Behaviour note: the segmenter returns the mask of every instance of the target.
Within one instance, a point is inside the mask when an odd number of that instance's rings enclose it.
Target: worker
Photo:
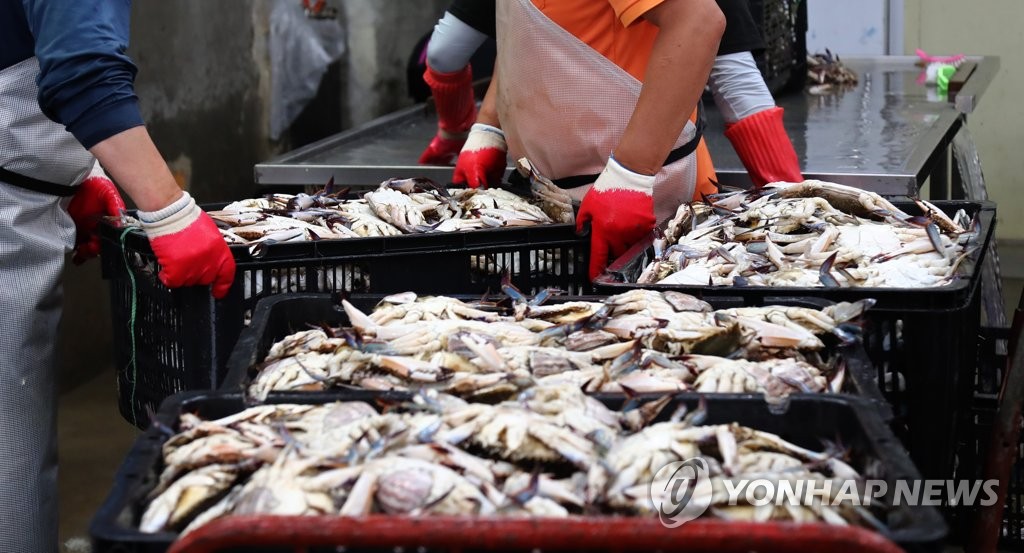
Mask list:
[[[419,164],[452,165],[459,153],[476,118],[476,103],[472,87],[473,73],[470,60],[485,41],[495,35],[495,0],[454,0],[441,19],[437,22],[426,46],[426,67],[423,78],[429,87],[434,100],[438,118],[438,131],[419,159]]]
[[[764,43],[751,13],[748,0],[716,0],[728,21],[707,83],[714,101],[726,124],[725,134],[732,144],[755,187],[776,181],[799,182],[803,180],[795,151],[783,124],[783,109],[777,106],[754,60],[753,52],[764,49]],[[447,32],[445,44],[457,44],[459,47],[439,48],[433,52],[435,65],[445,63],[452,66],[466,59],[477,40],[479,32],[466,24]],[[506,161],[501,155],[506,147],[502,141],[491,140],[502,152],[490,152],[489,158],[496,160],[495,165],[469,179],[471,186],[497,184],[503,175]],[[420,76],[421,68],[414,79],[410,76],[410,94],[422,102],[430,91]],[[489,10],[492,15],[494,0],[480,0],[478,11]],[[466,183],[465,164],[457,170],[455,181]],[[471,83],[466,82],[462,94],[470,95]],[[488,134],[477,134],[475,139],[488,138]],[[708,186],[698,189],[698,193],[709,191]],[[427,93],[419,92],[417,87],[427,88]],[[435,160],[434,164],[443,164],[443,160]],[[422,44],[417,47],[416,52],[424,48]]]
[[[753,52],[764,49],[764,43],[757,28],[747,0],[716,0],[725,17],[727,24],[709,78],[708,85],[717,108],[724,118],[726,125],[725,133],[743,163],[754,186],[759,187],[771,181],[799,182],[803,180],[795,151],[783,125],[783,109],[777,106],[754,60]],[[478,131],[474,136],[474,143],[482,139],[499,150],[484,150],[486,146],[468,149],[472,151],[485,151],[482,157],[493,161],[492,165],[477,167],[461,164],[456,170],[455,181],[473,186],[498,184],[503,176],[506,162],[503,135]],[[695,200],[711,188],[704,182],[699,186]],[[466,160],[480,161],[480,156],[469,155]],[[467,178],[467,171],[472,171],[473,175]]]
[[[764,49],[764,43],[749,8],[749,0],[717,0],[726,18],[727,24],[708,82],[715,104],[726,124],[725,135],[737,153],[755,188],[771,182],[803,182],[797,156],[783,124],[783,109],[777,106],[754,60],[752,52]]]
[[[580,203],[577,226],[591,225],[590,278],[602,273],[608,262],[652,230],[656,220],[670,217],[679,205],[693,198],[698,182],[709,187],[714,175],[709,156],[702,143],[696,109],[725,27],[725,18],[714,0],[546,0],[511,0],[497,4],[498,57],[492,82],[456,167],[454,181],[484,180],[491,159],[479,160],[504,144],[514,159],[527,156],[540,173],[552,178]]]
[[[224,297],[233,281],[235,263],[215,224],[177,184],[144,127],[134,90],[135,67],[125,53],[128,44],[130,3],[99,0],[0,0],[0,272],[0,309],[4,314],[4,331],[0,336],[0,429],[4,433],[0,453],[0,551],[55,552],[58,546],[55,346],[62,301],[61,277],[65,254],[75,248],[75,260],[81,262],[98,252],[95,230],[100,217],[117,214],[125,206],[115,186],[98,172],[90,178],[97,161],[133,200],[160,267],[160,278],[166,286],[213,285],[213,296]]]

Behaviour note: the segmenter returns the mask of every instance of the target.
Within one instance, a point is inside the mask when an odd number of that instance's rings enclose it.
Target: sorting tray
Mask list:
[[[921,477],[886,425],[870,405],[856,398],[836,395],[792,397],[784,412],[773,411],[759,398],[690,394],[679,394],[661,413],[661,421],[668,417],[682,401],[693,411],[704,400],[707,414],[705,424],[735,423],[774,433],[797,445],[820,450],[824,439],[850,448],[850,464],[868,476],[889,481],[889,495],[881,500],[886,509],[879,519],[888,527],[881,535],[911,551],[940,551],[947,529],[941,516],[933,506],[892,506],[893,481],[917,479]],[[138,439],[116,475],[113,488],[89,526],[95,552],[163,553],[178,536],[173,533],[142,534],[137,528],[145,496],[156,483],[161,465],[161,448],[168,435],[153,426]],[[380,515],[350,519],[351,527],[384,529],[408,523],[422,532],[424,543],[440,544],[440,550],[453,550],[452,542],[434,542],[427,536],[437,534],[446,535],[445,527],[491,528],[499,535],[510,535],[516,549],[563,549],[580,530],[579,524],[599,524],[611,527],[634,526],[653,529],[650,519],[620,516],[576,516],[565,519],[525,519],[530,527],[545,531],[524,534],[530,541],[516,540],[514,532],[524,530],[524,519],[494,519],[467,517],[386,517]],[[772,524],[756,525],[697,520],[670,531],[682,548],[690,532],[720,538],[722,550],[741,550],[749,545],[749,535],[764,535],[768,526],[777,540],[785,532],[793,541],[784,545],[798,551],[820,542],[830,529],[842,537],[844,530],[813,525]],[[218,392],[183,392],[166,400],[156,418],[165,427],[176,428],[179,415],[185,411],[207,419],[230,415],[246,408],[241,394]],[[384,532],[351,538],[362,547],[371,545],[389,550],[416,538],[415,534],[394,535]],[[247,517],[271,528],[302,528],[315,535],[314,521],[289,524],[291,517]],[[285,530],[283,535],[290,545],[297,545],[312,537]],[[356,392],[332,399],[365,400],[380,394]],[[453,548],[467,550],[490,550],[486,545],[465,542]],[[268,547],[259,551],[290,551],[290,547]],[[610,408],[619,408],[623,401],[604,400]],[[321,396],[305,403],[318,404],[329,400]],[[627,541],[614,550],[627,550],[631,545]],[[663,532],[655,531],[660,540],[671,539]],[[262,545],[281,546],[279,539]],[[349,525],[325,522],[334,528]],[[781,544],[767,550],[783,550]]]

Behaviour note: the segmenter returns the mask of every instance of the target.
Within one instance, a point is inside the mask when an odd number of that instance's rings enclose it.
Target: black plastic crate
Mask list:
[[[784,412],[772,411],[766,403],[757,398],[705,395],[707,418],[704,424],[737,423],[777,434],[783,438],[804,447],[822,449],[824,440],[844,444],[851,452],[853,466],[861,470],[871,465],[871,476],[889,481],[890,494],[895,480],[913,480],[920,477],[916,469],[886,425],[877,415],[873,407],[859,399],[842,396],[801,396],[792,398]],[[161,446],[168,436],[154,426],[139,437],[115,477],[113,488],[90,523],[90,534],[94,553],[163,553],[178,535],[173,533],[143,534],[137,528],[146,494],[155,486],[161,467]],[[891,494],[883,500],[889,508],[883,520],[890,528],[883,534],[909,551],[940,551],[948,529],[936,508],[924,506],[910,507],[905,505],[891,507]],[[167,427],[176,428],[179,415],[184,411],[206,418],[223,417],[240,411],[245,407],[242,395],[220,392],[185,392],[166,399],[156,419]],[[702,396],[697,394],[678,394],[676,400],[695,410]],[[368,400],[380,394],[354,392],[345,396],[334,396],[334,400]],[[303,403],[317,404],[332,400],[321,396]],[[664,419],[675,409],[670,404],[661,412]],[[621,401],[605,401],[611,408],[619,408]],[[285,550],[268,548],[267,553]]]
[[[261,256],[254,259],[246,246],[231,246],[237,265],[236,279],[226,299],[214,301],[206,287],[169,290],[156,278],[156,259],[142,231],[127,231],[105,223],[100,226],[103,276],[109,281],[121,414],[137,427],[146,425],[148,410],[155,409],[165,397],[179,391],[217,388],[224,375],[223,368],[238,336],[259,299],[284,292],[341,292],[386,293],[410,290],[433,293],[482,293],[499,291],[503,271],[509,271],[513,283],[524,292],[556,287],[576,294],[590,289],[587,277],[589,237],[577,235],[572,224],[356,239],[274,244],[266,248]]]
[[[1000,388],[1008,367],[1007,350],[1010,333],[1010,328],[984,327],[980,329],[977,369],[974,380],[974,394],[967,428],[957,448],[958,478],[967,480],[982,479],[988,453],[987,448],[997,413]],[[1024,461],[1024,433],[1022,433],[1017,448],[1017,460],[1014,464],[1008,479],[999,544],[1000,550],[1013,551],[1024,551]],[[967,539],[975,511],[965,508],[953,513],[954,529],[958,538]]]
[[[982,262],[995,226],[995,204],[991,202],[937,201],[933,204],[948,214],[964,208],[971,216],[978,214],[981,224],[981,239],[975,252],[957,269],[962,278],[942,287],[913,289],[850,287],[836,288],[814,287],[728,287],[651,284],[638,285],[635,281],[653,254],[650,240],[638,244],[611,265],[609,273],[595,281],[595,288],[602,293],[619,293],[631,288],[681,291],[708,300],[721,296],[739,296],[750,306],[764,305],[769,297],[812,297],[851,302],[871,297],[878,302],[868,313],[865,335],[865,347],[877,371],[878,384],[891,404],[896,418],[895,428],[924,475],[930,478],[950,478],[952,474],[958,427],[965,425],[973,390],[970,372],[975,365],[980,321],[980,282]],[[912,203],[896,201],[897,208],[917,210]]]
[[[805,0],[750,0],[750,8],[751,12],[765,43],[765,51],[755,53],[755,60],[770,91],[775,94],[802,89],[806,80],[807,63],[806,35],[808,27],[807,5]]]
[[[226,374],[221,391],[244,393],[251,380],[251,368],[263,361],[274,343],[293,333],[309,328],[309,324],[327,324],[333,326],[347,326],[349,322],[346,313],[331,296],[320,294],[284,294],[259,301],[254,312],[252,324],[241,333],[227,365]],[[889,423],[893,417],[892,411],[876,384],[874,368],[861,345],[851,345],[839,350],[847,366],[843,393],[856,395],[872,405],[879,417]],[[312,395],[328,399],[336,395],[337,391],[318,392],[275,392],[269,395],[277,402],[302,402]],[[831,304],[828,300],[781,298],[772,304],[807,307],[819,309]],[[348,298],[357,308],[369,312],[382,298],[378,295],[355,295]],[[726,308],[742,306],[740,298],[715,298],[710,301],[715,308]],[[604,298],[581,296],[555,296],[550,303],[580,300],[600,300]],[[761,398],[755,394],[734,394],[741,397]],[[616,394],[598,394],[600,398]],[[463,296],[464,300],[475,299]]]

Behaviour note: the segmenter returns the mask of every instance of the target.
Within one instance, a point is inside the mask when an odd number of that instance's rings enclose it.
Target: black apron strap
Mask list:
[[[57,184],[25,176],[0,167],[0,181],[25,189],[36,192],[63,197],[72,196],[76,193],[78,187]]]
[[[694,137],[686,143],[670,152],[663,165],[668,165],[687,157],[695,151],[703,135],[705,125],[704,112],[701,100],[697,106],[697,113]],[[557,186],[564,189],[569,189],[587,185],[595,182],[600,174],[594,174],[592,175],[576,175],[554,180],[553,183]]]

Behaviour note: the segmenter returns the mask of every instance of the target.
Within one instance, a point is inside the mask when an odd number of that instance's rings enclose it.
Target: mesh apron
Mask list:
[[[552,179],[600,173],[624,132],[638,100],[642,83],[552,21],[528,0],[502,0],[497,3],[498,77],[497,110],[506,138],[511,159],[528,158],[541,173]],[[678,206],[692,198],[696,180],[696,156],[691,154],[680,160],[664,166],[657,176],[654,189],[654,211],[658,221],[673,216]],[[688,121],[672,149],[681,147],[695,138],[696,126]],[[575,199],[581,199],[590,185],[567,190]]]
[[[73,188],[63,192],[60,188],[75,185],[85,178],[95,162],[94,158],[63,126],[48,119],[41,111],[38,104],[36,78],[39,73],[38,60],[33,57],[0,71],[0,170],[14,174],[0,173],[8,181],[27,179],[52,186],[49,192],[63,196],[73,191]]]
[[[59,125],[46,118],[37,107],[35,78],[39,68],[34,58],[0,71],[0,166],[19,177],[53,186],[55,193],[44,193],[0,177],[0,312],[4,313],[4,331],[0,335],[0,426],[5,434],[0,443],[0,551],[56,552],[58,543],[56,410],[57,396],[55,348],[62,301],[61,275],[66,254],[74,245],[75,227],[65,208],[70,199],[60,197],[88,173],[94,162],[92,156]]]

